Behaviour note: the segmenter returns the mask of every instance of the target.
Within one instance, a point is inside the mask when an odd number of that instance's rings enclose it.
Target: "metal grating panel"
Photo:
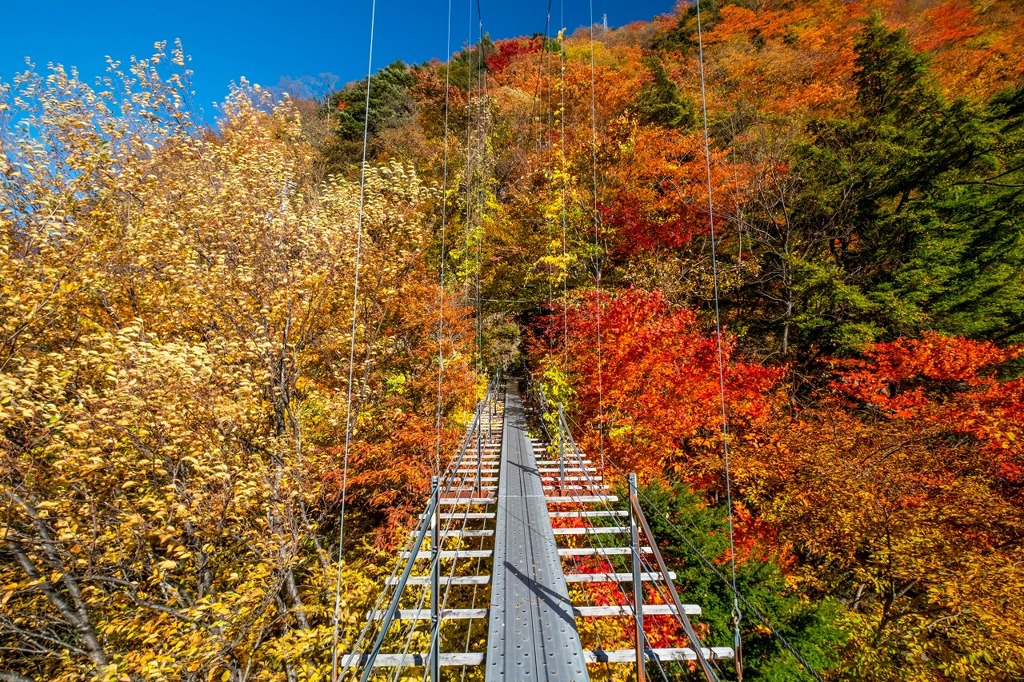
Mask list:
[[[569,681],[586,682],[589,676],[547,508],[532,444],[527,437],[523,407],[516,386],[510,383],[506,387],[505,421],[498,497],[494,561],[485,682]]]

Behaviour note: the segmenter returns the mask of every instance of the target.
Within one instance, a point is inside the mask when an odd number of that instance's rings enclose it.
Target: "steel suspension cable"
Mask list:
[[[338,567],[336,576],[334,622],[332,641],[332,681],[337,682],[338,654],[338,646],[340,633],[340,615],[344,557],[344,528],[347,492],[347,477],[352,431],[352,405],[356,336],[357,332],[359,283],[365,199],[367,155],[369,128],[370,96],[371,90],[376,8],[376,0],[371,0],[371,16],[366,85],[362,155],[360,174],[360,192],[358,209],[351,326],[347,392],[346,399],[346,426],[344,446],[341,500],[341,513],[339,525]]]
[[[531,139],[532,139],[535,123],[539,121],[540,117],[538,113],[544,60],[547,49],[547,40],[550,23],[552,4],[553,0],[548,0],[544,29],[541,41],[541,48],[538,53],[538,65],[533,102],[531,108]],[[541,128],[537,136],[537,150],[538,154],[542,148],[543,133]]]
[[[478,76],[478,90],[481,94],[483,106],[487,107],[487,115],[478,115],[478,133],[481,137],[480,141],[481,155],[479,170],[481,174],[476,197],[479,203],[477,211],[478,227],[476,241],[476,262],[475,271],[476,299],[475,303],[476,311],[477,361],[478,372],[482,374],[484,369],[483,350],[483,333],[481,289],[482,246],[484,235],[484,209],[486,204],[485,195],[488,184],[486,161],[487,157],[487,124],[489,117],[486,62],[484,61],[483,24],[480,0],[477,0],[478,30],[479,41],[478,66],[480,72]]]
[[[452,0],[448,0],[448,19],[447,28],[445,90],[443,144],[443,180],[441,201],[442,209],[439,280],[440,285],[438,331],[438,369],[436,429],[437,433],[435,450],[434,473],[439,475],[442,437],[442,400],[444,361],[444,309],[446,257],[447,199],[448,177],[450,76],[452,11]]]
[[[594,253],[596,304],[596,345],[598,364],[598,446],[601,463],[601,472],[603,477],[605,468],[605,460],[603,437],[604,428],[602,330],[601,326],[603,306],[601,283],[602,276],[600,254],[600,218],[598,206],[597,150],[598,146],[596,114],[596,93],[593,0],[589,1],[590,20],[590,33],[589,31],[591,85],[592,179],[592,213],[594,232]]]
[[[567,212],[566,208],[568,176],[566,158],[566,133],[565,120],[566,116],[565,83],[566,72],[565,61],[564,34],[564,0],[560,0],[560,29],[558,34],[559,38],[559,81],[560,101],[559,120],[560,132],[559,145],[561,197],[560,215],[561,229],[563,296],[563,374],[567,372],[568,366],[568,343],[569,339],[568,326],[568,261],[567,238]]]
[[[725,388],[724,356],[723,349],[719,294],[719,282],[717,260],[717,244],[714,217],[714,205],[708,118],[701,10],[701,1],[696,0],[696,11],[698,38],[699,73],[700,77],[703,132],[711,246],[717,359],[722,427],[722,443],[727,499],[731,581],[733,594],[734,647],[737,652],[737,674],[742,678],[742,666],[739,650],[741,642],[739,625],[742,618],[742,612],[739,604],[736,577],[736,557],[734,529],[734,512],[732,500],[732,488],[729,461],[729,435]]]
[[[474,203],[472,199],[473,189],[473,169],[471,149],[472,145],[473,115],[473,90],[474,70],[473,66],[474,50],[467,47],[468,75],[466,109],[465,171],[466,211],[464,230],[464,251],[462,255],[462,267],[467,269],[469,265],[470,243],[470,233],[472,222]],[[469,45],[473,43],[473,0],[468,0],[468,19],[467,34]],[[470,293],[470,283],[468,278],[465,284],[465,303],[469,303]]]

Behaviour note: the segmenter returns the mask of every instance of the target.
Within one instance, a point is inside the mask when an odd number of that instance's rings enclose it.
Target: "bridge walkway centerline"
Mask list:
[[[516,383],[508,381],[505,386],[505,412],[498,486],[494,554],[487,646],[485,682],[513,681],[517,682],[570,680],[584,682],[589,681],[589,674],[546,502],[545,493],[532,443],[527,433],[525,414]]]

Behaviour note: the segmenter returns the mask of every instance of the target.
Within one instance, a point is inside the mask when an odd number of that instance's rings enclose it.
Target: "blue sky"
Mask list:
[[[125,63],[130,56],[149,57],[155,41],[180,39],[193,60],[195,101],[209,119],[215,116],[213,104],[224,99],[229,83],[243,77],[266,86],[277,86],[282,77],[300,78],[330,72],[343,83],[365,76],[369,30],[370,0],[295,3],[263,0],[178,0],[159,2],[116,0],[0,0],[3,28],[0,43],[0,80],[8,81],[24,67],[24,58],[30,56],[41,72],[49,61],[75,67],[90,80],[104,71],[106,54]],[[377,0],[374,69],[399,59],[412,64],[445,56],[448,2],[444,0]],[[479,0],[485,29],[494,39],[542,32],[548,0]],[[596,22],[607,12],[609,25],[616,26],[672,11],[676,0],[592,0]],[[552,34],[560,23],[572,30],[589,22],[589,0],[552,0]],[[452,0],[452,47],[454,51],[469,41],[470,21],[476,35],[475,0]]]

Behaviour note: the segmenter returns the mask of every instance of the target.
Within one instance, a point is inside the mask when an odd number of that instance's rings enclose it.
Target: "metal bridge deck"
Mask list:
[[[486,682],[569,681],[589,681],[588,670],[567,588],[534,452],[526,431],[524,411],[516,385],[511,382],[506,385],[505,419],[500,469],[495,538],[494,561],[486,658]]]

